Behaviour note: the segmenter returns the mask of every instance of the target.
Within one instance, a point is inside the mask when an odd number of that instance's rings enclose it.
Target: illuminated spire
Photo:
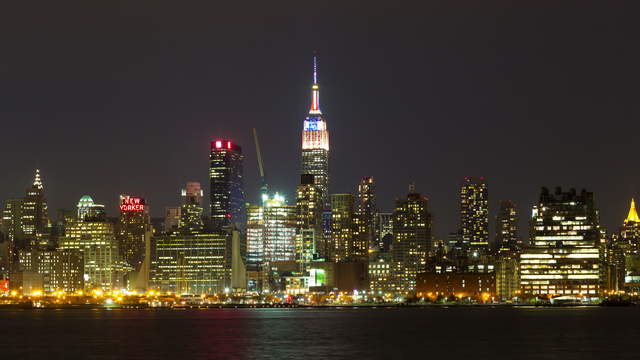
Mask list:
[[[625,223],[627,222],[631,222],[640,223],[640,219],[638,216],[635,206],[635,202],[633,198],[632,197],[631,202],[630,209],[627,217],[625,221]]]
[[[38,189],[42,189],[43,187],[40,175],[39,169],[36,169],[35,177],[34,179],[33,186],[37,187]]]
[[[319,85],[317,79],[317,52],[314,52],[313,59],[313,73],[312,96],[312,101],[310,109],[309,114],[314,115],[321,115],[322,113],[320,109],[319,98]]]

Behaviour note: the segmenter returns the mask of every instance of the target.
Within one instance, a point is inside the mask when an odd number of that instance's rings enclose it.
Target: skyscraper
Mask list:
[[[325,258],[327,251],[324,239],[322,225],[322,206],[319,189],[314,183],[313,175],[309,174],[301,175],[301,184],[297,187],[296,196],[297,222],[298,220],[296,243],[296,258],[301,264],[301,268],[305,269],[307,265],[311,262],[316,254],[318,257]]]
[[[431,250],[432,243],[431,224],[431,215],[428,210],[428,199],[415,191],[415,186],[411,185],[406,199],[397,199],[393,215],[393,260],[398,266],[396,275],[400,288],[406,291],[414,290],[416,285],[416,278],[418,273],[425,271],[426,265],[426,260]]]
[[[325,209],[328,209],[330,205],[329,190],[329,134],[326,121],[320,108],[319,97],[319,90],[317,66],[317,56],[314,55],[313,62],[313,72],[312,99],[309,113],[304,122],[302,134],[302,143],[301,174],[310,174],[314,175],[314,181],[320,190],[322,202]]]
[[[119,199],[120,201],[120,216],[116,228],[116,240],[117,238],[121,258],[138,273],[141,269],[145,256],[145,246],[147,233],[150,231],[150,223],[148,207],[144,199],[139,197],[134,197],[127,195],[121,195]]]
[[[43,246],[48,246],[50,227],[50,221],[48,217],[47,203],[44,194],[44,189],[39,170],[36,170],[34,181],[32,186],[26,189],[26,195],[22,203],[22,210],[21,214],[22,218],[22,232],[28,246],[32,247]]]
[[[627,218],[624,221],[622,226],[620,230],[620,238],[627,246],[630,252],[640,253],[640,218],[637,213],[634,199],[631,199],[630,207]]]
[[[496,219],[496,250],[516,250],[521,246],[517,232],[517,215],[515,206],[513,202],[509,200],[500,201],[500,207]]]
[[[331,240],[330,259],[336,262],[355,261],[362,261],[367,259],[368,251],[368,243],[358,234],[358,221],[355,209],[355,195],[348,193],[343,194],[331,194],[331,224],[332,228],[331,233]]]
[[[228,230],[232,224],[240,228],[244,227],[246,217],[245,208],[245,199],[243,183],[243,161],[242,148],[228,139],[218,139],[211,142],[210,161],[210,201],[212,225],[214,231],[219,231]]]
[[[183,202],[180,208],[180,218],[178,226],[178,231],[182,234],[198,234],[203,232],[204,228],[204,224],[202,219],[203,211],[202,204],[203,192],[200,187],[200,183],[196,182],[188,182],[185,189],[181,191]],[[222,229],[218,228],[215,230],[219,231]]]
[[[533,206],[531,219],[532,233],[529,245],[520,256],[520,281],[522,294],[549,296],[556,295],[584,295],[590,297],[598,296],[600,288],[600,231],[598,215],[594,200],[594,194],[584,190],[578,195],[574,189],[564,193],[559,186],[553,195],[544,187],[537,205]]]
[[[359,232],[361,237],[367,242],[369,249],[380,248],[377,223],[378,219],[378,211],[376,203],[376,188],[374,179],[371,177],[363,177],[358,186],[358,212],[360,227]]]
[[[10,199],[5,202],[2,214],[3,219],[2,226],[2,232],[4,235],[7,242],[6,258],[3,265],[10,271],[17,260],[17,250],[23,248],[22,224],[21,226],[22,218],[22,199]]]
[[[477,178],[465,177],[460,193],[461,205],[460,209],[461,219],[461,233],[464,246],[468,246],[470,250],[482,253],[488,252],[489,248],[488,213],[488,194],[487,185],[483,177]]]
[[[286,204],[284,197],[277,193],[272,197],[265,198],[262,205],[253,205],[248,207],[247,236],[247,262],[253,265],[258,265],[278,261],[292,261],[296,259],[296,237],[297,221],[296,206]]]
[[[117,289],[124,287],[124,273],[128,270],[124,265],[121,260],[113,224],[107,221],[104,212],[98,211],[93,216],[90,212],[67,225],[64,236],[60,241],[59,248],[63,250],[76,249],[81,252],[84,263],[84,284],[86,288]],[[105,209],[102,205],[94,204],[91,197],[84,195],[78,203],[78,214],[82,214],[86,208]]]

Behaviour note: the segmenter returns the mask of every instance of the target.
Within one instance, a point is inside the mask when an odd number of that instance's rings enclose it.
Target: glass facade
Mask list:
[[[212,225],[214,231],[218,231],[227,230],[233,224],[238,228],[243,229],[246,221],[245,204],[245,198],[243,182],[243,161],[242,148],[228,139],[219,139],[211,142],[210,161],[210,201]]]

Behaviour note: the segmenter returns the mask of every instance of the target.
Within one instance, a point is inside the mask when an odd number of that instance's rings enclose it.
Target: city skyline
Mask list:
[[[144,18],[135,23],[120,19],[123,28],[140,30],[136,38],[128,41],[122,33],[102,34],[99,27],[109,22],[109,15],[101,14],[78,35],[61,28],[53,44],[61,49],[47,62],[34,55],[53,46],[27,37],[33,46],[26,54],[18,51],[19,42],[9,42],[0,84],[2,115],[9,127],[0,136],[0,147],[7,156],[4,173],[0,175],[0,195],[4,200],[21,195],[35,168],[41,168],[51,211],[72,207],[81,195],[90,194],[115,217],[119,193],[133,193],[148,199],[153,216],[160,216],[166,206],[179,205],[178,191],[187,180],[207,184],[206,154],[210,140],[227,136],[245,148],[246,199],[257,199],[259,184],[250,128],[258,128],[273,191],[283,192],[292,204],[299,173],[299,137],[302,119],[308,111],[309,57],[314,49],[321,55],[323,106],[329,116],[332,140],[332,193],[356,193],[359,178],[370,175],[376,179],[380,211],[392,210],[394,199],[403,197],[407,184],[415,181],[418,191],[429,198],[438,238],[457,229],[457,192],[464,176],[485,176],[489,186],[489,220],[492,240],[499,200],[513,200],[518,208],[520,229],[525,229],[540,186],[585,189],[595,192],[606,230],[616,231],[625,217],[628,199],[639,195],[636,170],[622,164],[621,155],[634,152],[632,136],[636,128],[635,86],[637,52],[629,47],[630,35],[615,9],[583,8],[586,13],[599,15],[597,23],[608,24],[609,33],[603,33],[579,17],[570,26],[564,21],[569,7],[548,15],[544,27],[535,20],[544,9],[509,10],[497,20],[500,30],[481,21],[495,6],[465,17],[469,25],[460,28],[443,20],[456,9],[445,6],[403,25],[392,17],[372,24],[352,8],[345,9],[354,16],[347,22],[331,16],[329,8],[319,7],[308,24],[285,21],[280,25],[299,34],[299,38],[287,38],[275,22],[260,21],[275,32],[272,51],[245,42],[250,38],[267,39],[251,26],[228,41],[215,37],[204,46],[196,41],[229,24],[223,21],[199,33],[194,26],[179,31],[168,25],[151,27],[160,32],[159,38],[179,44],[175,49],[145,37]],[[106,59],[84,52],[83,48],[129,54]],[[569,168],[552,159],[558,146],[572,162]],[[462,31],[459,35],[446,30],[432,35],[421,26]],[[374,3],[367,15],[382,18],[383,10]],[[586,69],[606,68],[608,75],[594,77]],[[363,23],[370,33],[381,35],[373,39],[357,30]],[[43,27],[52,20],[36,16],[23,21],[40,21]],[[598,175],[592,171],[593,164],[607,164]],[[496,39],[494,46],[478,47],[475,43],[487,44],[485,39]],[[193,24],[209,23],[195,13]],[[539,136],[528,137],[529,127],[539,131]],[[593,132],[604,118],[609,126]],[[320,21],[323,17],[335,20],[331,26]],[[95,41],[87,45],[84,37],[95,35]],[[136,14],[136,9],[124,8],[122,12]],[[169,9],[159,9],[156,16],[163,16]],[[180,25],[188,20],[178,12]],[[113,71],[123,72],[113,81]],[[318,27],[325,38],[313,33]],[[138,156],[128,156],[134,149]]]

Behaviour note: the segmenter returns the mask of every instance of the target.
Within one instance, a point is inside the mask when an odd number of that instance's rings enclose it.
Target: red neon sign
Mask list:
[[[125,197],[121,199],[120,210],[123,211],[144,211],[145,203],[144,199],[137,197]]]
[[[9,290],[9,281],[7,280],[0,280],[0,292],[8,292]]]
[[[215,144],[216,149],[218,149],[222,147],[222,142],[221,140],[217,140],[216,139]]]

